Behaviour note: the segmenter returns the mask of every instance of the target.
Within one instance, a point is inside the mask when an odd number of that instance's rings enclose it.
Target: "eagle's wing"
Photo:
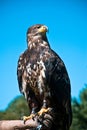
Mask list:
[[[17,76],[19,87],[20,92],[22,93],[22,78],[25,66],[24,57],[24,53],[20,55],[22,56],[19,57],[17,68]]]
[[[46,70],[46,74],[47,78],[51,93],[52,99],[54,103],[55,105],[56,103],[56,108],[58,108],[57,111],[59,108],[59,113],[63,114],[59,116],[62,116],[64,117],[64,120],[66,120],[67,127],[69,127],[71,124],[72,118],[71,103],[71,88],[70,81],[65,65],[61,58],[52,50],[50,50],[49,53],[50,54],[49,61],[48,59],[45,63]],[[58,117],[60,118],[62,117]]]

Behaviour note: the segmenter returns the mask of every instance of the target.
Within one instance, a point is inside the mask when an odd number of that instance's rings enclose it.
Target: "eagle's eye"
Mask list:
[[[38,30],[40,27],[41,26],[37,26]]]

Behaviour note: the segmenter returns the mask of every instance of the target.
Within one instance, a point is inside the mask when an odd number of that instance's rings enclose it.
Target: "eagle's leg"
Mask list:
[[[37,108],[32,108],[32,111],[30,115],[28,116],[23,116],[23,118],[24,124],[27,120],[31,119],[34,119],[36,111]]]
[[[41,109],[38,113],[39,117],[40,116],[44,114],[49,112],[50,111],[50,107],[46,107],[49,105],[47,105],[47,101],[45,100],[43,100],[43,105]]]
[[[27,120],[31,119],[34,119],[35,115],[35,114],[38,110],[38,106],[39,107],[36,101],[34,100],[31,101],[33,102],[27,102],[29,103],[29,107],[31,110],[31,114],[28,116],[23,116],[23,118],[24,124]]]

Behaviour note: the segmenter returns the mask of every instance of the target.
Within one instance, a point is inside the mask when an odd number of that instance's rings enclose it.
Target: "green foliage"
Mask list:
[[[6,110],[4,111],[0,111],[0,120],[2,120],[6,119],[4,120],[9,119],[13,119],[11,120],[15,119],[13,120],[17,119],[21,119],[21,117],[25,115],[29,115],[29,109],[26,101],[23,96],[19,96],[17,97],[12,101],[11,102],[8,106]]]
[[[73,118],[72,127],[71,125],[71,130],[87,130],[87,87],[85,87],[80,93],[79,99],[81,100],[79,101],[75,98],[73,99],[72,104]]]

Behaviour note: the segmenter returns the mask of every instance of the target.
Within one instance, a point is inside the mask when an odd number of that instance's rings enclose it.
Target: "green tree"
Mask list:
[[[29,115],[29,109],[26,101],[23,96],[19,96],[17,97],[13,100],[12,100],[5,111],[0,111],[0,120],[3,120],[6,119],[4,120],[9,119],[21,119],[21,117],[25,115]]]
[[[80,91],[79,101],[75,98],[73,99],[72,104],[73,118],[72,127],[71,125],[71,130],[87,130],[87,84],[86,87],[82,89],[81,93]]]

